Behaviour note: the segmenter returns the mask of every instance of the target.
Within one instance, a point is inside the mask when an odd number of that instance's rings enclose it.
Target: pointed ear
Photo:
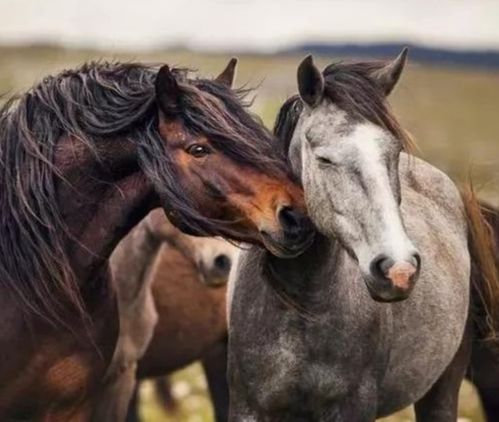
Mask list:
[[[237,58],[233,57],[229,62],[226,67],[215,79],[216,81],[229,87],[230,88],[232,87],[235,79],[236,70],[238,61]]]
[[[156,77],[155,85],[156,97],[161,110],[167,115],[175,114],[178,107],[181,92],[175,77],[168,65],[165,65],[160,68]]]
[[[380,87],[387,97],[393,90],[398,82],[407,61],[408,49],[409,48],[405,47],[396,59],[387,64],[382,68],[375,71],[372,76]]]
[[[320,71],[313,62],[312,56],[308,55],[300,64],[297,71],[298,89],[302,100],[311,107],[314,107],[318,105],[322,98],[324,93],[324,79]]]

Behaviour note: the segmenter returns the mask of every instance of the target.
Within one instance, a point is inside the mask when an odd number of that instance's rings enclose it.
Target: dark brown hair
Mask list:
[[[155,82],[158,67],[132,63],[92,63],[48,77],[23,95],[7,101],[0,113],[0,287],[19,301],[21,308],[52,323],[64,326],[68,309],[84,317],[85,311],[77,282],[71,268],[66,251],[67,230],[57,202],[56,182],[66,183],[54,164],[55,147],[61,136],[70,136],[93,151],[97,158],[107,142],[115,142],[121,137],[137,144],[139,165],[154,185],[162,199],[188,225],[203,232],[223,234],[228,230],[222,222],[206,219],[192,203],[177,181],[175,165],[167,155],[158,130],[158,108],[156,103]],[[214,147],[238,162],[258,168],[269,174],[286,166],[283,155],[275,152],[273,138],[260,121],[245,110],[245,97],[249,90],[232,90],[219,82],[203,79],[189,79],[186,69],[174,69],[182,92],[180,105],[174,112],[183,122],[189,132],[206,135]]]

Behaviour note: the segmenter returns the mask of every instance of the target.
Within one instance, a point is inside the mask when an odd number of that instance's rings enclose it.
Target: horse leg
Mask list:
[[[494,422],[499,421],[499,388],[490,388],[492,389],[476,387],[481,400],[483,409],[487,422]]]
[[[134,389],[132,396],[130,400],[125,421],[126,422],[140,422],[139,407],[139,392],[140,382],[137,382]]]
[[[482,406],[488,422],[494,422],[499,421],[499,347],[496,341],[490,341],[476,340],[473,344],[471,361],[467,376],[470,381],[474,384],[477,389],[478,394],[481,400]]]
[[[124,422],[127,415],[129,404],[135,390],[136,380],[136,362],[129,365],[111,379],[106,381],[106,384],[94,408],[91,421],[95,422]]]
[[[458,400],[459,390],[470,361],[472,338],[470,326],[471,324],[468,322],[461,344],[454,358],[441,376],[431,388],[415,405],[416,418],[417,422],[456,422],[458,415]]]
[[[228,419],[229,397],[229,393],[227,377],[227,341],[225,338],[224,341],[219,343],[204,356],[202,362],[214,408],[215,418],[216,422],[226,422]]]

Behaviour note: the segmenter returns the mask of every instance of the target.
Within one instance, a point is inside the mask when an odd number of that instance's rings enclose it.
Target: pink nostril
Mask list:
[[[391,280],[394,285],[404,290],[410,288],[411,282],[410,284],[411,278],[417,271],[416,267],[409,263],[405,262],[397,262],[386,272],[386,277]]]

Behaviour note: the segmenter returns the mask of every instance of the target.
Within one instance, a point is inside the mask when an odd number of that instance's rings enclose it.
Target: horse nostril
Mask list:
[[[415,252],[409,260],[401,260],[396,262],[390,257],[384,254],[380,255],[373,260],[370,265],[371,274],[379,285],[377,286],[390,286],[405,291],[410,291],[418,276],[420,265],[420,256]]]
[[[288,206],[284,206],[279,210],[278,215],[278,219],[284,231],[287,238],[292,239],[298,238],[304,234],[307,229],[306,218],[304,215],[299,212]]]
[[[290,207],[286,206],[280,209],[278,215],[279,220],[282,225],[287,228],[293,228],[299,226],[299,218],[300,218],[299,214]]]
[[[378,278],[384,279],[387,278],[390,268],[395,264],[394,260],[387,256],[383,254],[381,254],[372,261],[370,265],[370,270],[372,275]]]
[[[413,254],[411,262],[413,264],[417,271],[419,271],[421,267],[421,258],[420,254],[416,252],[416,253]]]
[[[227,255],[221,254],[217,256],[216,256],[214,260],[214,266],[217,270],[227,272],[230,270],[231,264],[231,260]]]

